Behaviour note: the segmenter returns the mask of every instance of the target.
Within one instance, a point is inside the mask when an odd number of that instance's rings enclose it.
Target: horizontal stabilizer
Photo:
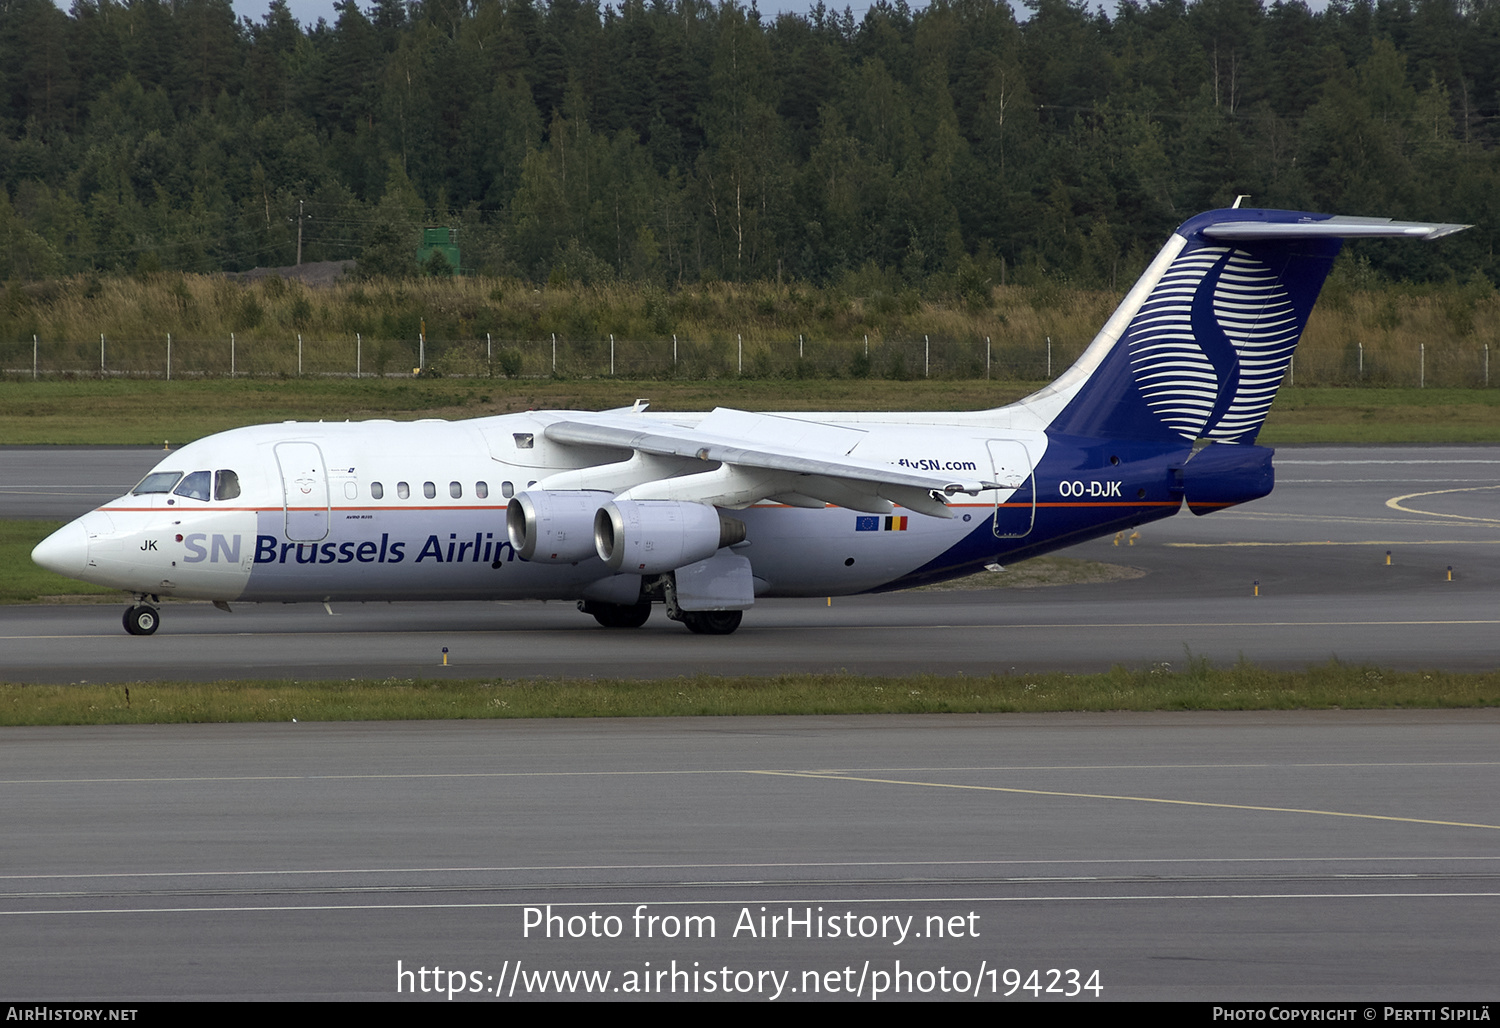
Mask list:
[[[1371,238],[1407,238],[1429,240],[1440,238],[1467,229],[1470,225],[1420,222],[1399,222],[1391,219],[1333,216],[1321,220],[1287,223],[1271,223],[1255,221],[1229,221],[1206,226],[1201,231],[1205,237],[1218,240],[1283,240],[1299,238],[1329,238],[1348,239]]]

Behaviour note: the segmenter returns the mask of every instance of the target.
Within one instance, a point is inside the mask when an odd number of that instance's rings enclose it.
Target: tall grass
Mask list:
[[[994,287],[978,299],[948,300],[877,289],[858,297],[837,286],[717,283],[675,290],[626,283],[533,286],[520,280],[484,278],[343,281],[321,289],[274,277],[245,285],[220,277],[172,273],[146,278],[82,278],[7,287],[0,303],[0,368],[25,376],[32,368],[34,338],[39,373],[98,374],[102,334],[105,373],[164,377],[169,333],[174,375],[229,375],[273,376],[293,376],[301,374],[409,374],[422,358],[435,373],[469,377],[525,376],[667,378],[992,378],[1042,380],[1057,374],[1079,355],[1118,301],[1118,293],[1043,285]],[[1296,385],[1476,387],[1486,384],[1486,353],[1500,349],[1500,299],[1489,286],[1379,287],[1352,275],[1334,275],[1308,327],[1292,371]]]

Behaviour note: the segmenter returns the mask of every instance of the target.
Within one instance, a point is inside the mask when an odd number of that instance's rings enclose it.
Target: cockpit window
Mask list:
[[[182,477],[183,473],[174,471],[149,473],[132,491],[132,495],[137,495],[170,492],[175,485]]]
[[[208,501],[210,494],[211,476],[208,471],[196,471],[185,476],[182,481],[173,492],[177,495],[198,500]]]
[[[214,499],[219,500],[228,500],[238,498],[241,493],[238,475],[233,470],[220,470],[215,473],[215,486]]]

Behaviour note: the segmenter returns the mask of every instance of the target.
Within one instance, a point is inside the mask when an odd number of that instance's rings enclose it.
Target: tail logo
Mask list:
[[[1148,406],[1169,428],[1190,440],[1204,437],[1226,441],[1250,441],[1263,423],[1303,328],[1284,285],[1270,267],[1244,251],[1227,247],[1204,247],[1182,254],[1158,283],[1132,322],[1127,337],[1133,377]]]

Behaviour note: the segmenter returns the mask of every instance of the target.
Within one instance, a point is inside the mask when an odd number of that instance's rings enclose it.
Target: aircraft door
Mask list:
[[[327,472],[319,446],[310,442],[285,442],[276,444],[275,450],[283,485],[285,524],[285,537],[292,542],[319,542],[328,536],[330,520]]]
[[[1020,538],[1029,535],[1034,526],[1036,510],[1036,492],[1033,466],[1024,444],[1014,440],[991,440],[987,443],[996,481],[1002,486],[997,494],[992,526],[995,538]],[[1011,490],[1009,499],[1002,505],[1001,494]]]

